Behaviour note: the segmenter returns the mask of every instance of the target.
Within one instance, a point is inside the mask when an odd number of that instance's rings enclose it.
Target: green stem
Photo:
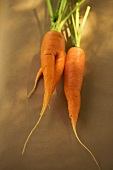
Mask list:
[[[88,6],[85,13],[82,23],[80,27],[79,36],[78,35],[79,39],[78,37],[79,41],[79,45],[80,43],[82,34],[84,27],[85,24],[90,10],[90,6]]]
[[[52,5],[50,0],[46,0],[46,1],[50,15],[51,19],[51,24],[52,22],[53,12]]]
[[[75,37],[76,41],[73,43],[76,44],[76,46],[78,46],[79,48],[78,39],[77,31],[78,33],[77,29],[74,18],[73,13],[72,16],[72,22],[73,24]],[[75,43],[75,42],[76,42],[77,43]]]
[[[61,27],[62,27],[72,14],[75,12],[78,7],[82,5],[85,1],[86,0],[83,0],[77,5],[76,6],[65,18],[61,23]]]
[[[68,7],[68,2],[66,2],[66,4],[63,10],[62,19],[65,15]]]
[[[61,3],[59,11],[59,17],[61,13],[63,8],[64,2],[64,0],[61,0]],[[66,1],[67,0],[65,0],[65,1]]]
[[[70,25],[69,20],[67,20],[67,22],[71,36],[72,42],[74,46],[75,42],[75,37],[73,33],[72,27],[70,26],[71,24]]]
[[[56,24],[56,29],[59,31],[61,31],[62,28],[60,24],[61,24],[61,21],[64,14],[65,16],[64,9],[66,13],[65,7],[66,9],[67,0],[62,0],[61,4],[58,15],[58,20]]]
[[[75,16],[76,20],[75,18],[76,24],[76,29],[78,34],[79,28],[79,11],[80,7],[79,6],[76,10],[76,15]],[[78,6],[78,3],[77,4]]]
[[[61,5],[61,1],[63,0],[58,0],[56,11],[57,13],[59,10]]]

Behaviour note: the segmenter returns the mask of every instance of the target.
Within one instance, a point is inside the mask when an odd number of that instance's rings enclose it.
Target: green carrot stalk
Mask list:
[[[51,30],[55,30],[61,32],[61,30],[63,26],[67,21],[72,14],[76,11],[78,7],[82,5],[85,1],[86,0],[81,0],[71,11],[68,15],[66,14],[68,5],[69,4],[69,0],[59,0],[58,3],[56,11],[54,13],[52,7],[51,2],[50,0],[46,0],[46,1],[50,15],[51,19]],[[64,17],[65,15],[65,19]]]

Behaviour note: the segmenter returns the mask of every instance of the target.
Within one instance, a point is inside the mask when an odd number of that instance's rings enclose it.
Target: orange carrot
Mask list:
[[[90,153],[97,165],[99,169],[100,170],[100,167],[96,159],[90,150],[82,143],[77,134],[76,130],[76,126],[79,112],[81,103],[80,91],[81,91],[82,84],[84,71],[85,59],[85,55],[84,51],[80,48],[76,47],[71,47],[73,48],[70,48],[66,56],[65,66],[64,73],[64,90],[65,94],[68,104],[68,108],[69,114],[71,121],[74,132],[80,144]]]
[[[69,116],[70,116],[72,123],[73,126],[75,126],[77,121],[78,116],[80,108],[80,92],[82,84],[83,78],[84,69],[85,61],[85,55],[84,51],[80,48],[76,47],[71,47],[73,48],[70,48],[66,56],[65,66],[64,73],[65,74],[64,79],[64,89],[65,93],[68,103]]]
[[[43,72],[44,82],[44,96],[42,109],[40,113],[40,117],[37,122],[33,129],[31,131],[27,138],[26,143],[25,141],[24,147],[22,153],[23,154],[25,150],[26,145],[31,135],[36,128],[40,121],[43,114],[47,107],[50,100],[51,95],[60,79],[64,69],[65,55],[65,41],[64,37],[60,32],[54,31],[53,30],[48,32],[47,32],[44,37],[41,48],[41,66],[42,66],[37,75],[36,82],[35,80],[35,85],[36,87],[36,83]],[[29,96],[33,93],[33,89],[32,91]]]
[[[32,90],[28,96],[29,98],[34,91],[36,87],[36,85],[41,75],[43,74],[44,78],[44,82],[45,98],[48,98],[45,103],[49,103],[47,101],[49,100],[50,96],[54,90],[56,86],[60,79],[63,72],[65,59],[65,43],[64,36],[59,32],[53,30],[46,33],[44,37],[41,49],[41,64],[42,66],[37,74],[35,81],[35,82],[34,86]],[[46,96],[48,95],[49,97]]]
[[[64,36],[60,33],[56,31],[51,31],[45,34],[44,40],[42,44],[41,53],[41,63],[44,77],[45,87],[46,89],[47,87],[47,85],[45,81],[46,81],[49,73],[50,73],[50,69],[51,71],[51,75],[54,75],[53,80],[48,80],[49,81],[47,82],[52,81],[51,94],[54,89],[56,85],[59,81],[63,72],[64,67],[65,55],[65,43]],[[51,55],[51,57],[53,61],[53,63],[49,63],[49,59]],[[48,62],[48,66],[47,64]],[[52,68],[53,70],[51,70]]]
[[[74,36],[70,25],[69,26],[72,38],[73,43],[75,46],[76,47],[72,47],[68,50],[65,61],[64,76],[64,90],[68,105],[69,116],[71,120],[72,127],[75,135],[78,141],[90,154],[98,167],[99,170],[101,170],[99,165],[96,159],[91,151],[83,144],[79,138],[76,130],[76,126],[80,109],[81,103],[81,98],[80,93],[82,86],[83,78],[85,63],[85,55],[84,51],[80,48],[80,44],[81,36],[85,22],[87,18],[90,8],[91,7],[87,7],[87,9],[81,25],[79,25],[79,8],[77,8],[75,16],[74,17],[72,13],[72,21],[74,29]]]
[[[55,88],[61,77],[63,71],[65,58],[65,43],[64,36],[60,33],[56,31],[48,31],[50,32],[46,33],[42,44],[41,51],[41,64],[42,66],[37,74],[35,81],[35,82],[34,86],[32,90],[29,94],[28,97],[30,97],[32,95],[36,88],[37,83],[42,73],[45,78],[44,79],[44,83],[47,78],[45,77],[49,77],[48,73],[50,73],[50,69],[54,77],[51,81],[51,77],[49,83],[49,87],[50,86],[53,84],[52,92],[51,93],[53,92]],[[53,59],[51,60],[49,64],[49,59]],[[47,83],[45,86],[47,90]],[[52,60],[54,63],[52,64]],[[50,82],[54,80],[54,82]],[[53,71],[51,70],[52,68],[53,70]]]

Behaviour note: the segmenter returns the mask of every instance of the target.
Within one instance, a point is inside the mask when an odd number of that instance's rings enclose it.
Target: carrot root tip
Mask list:
[[[43,114],[41,114],[36,124],[30,132],[24,144],[24,145],[22,152],[22,156],[24,154],[27,144],[32,134],[38,125],[41,119]]]
[[[90,154],[98,167],[99,170],[101,170],[101,169],[98,162],[97,161],[95,157],[91,151],[82,143],[78,136],[75,125],[73,124],[72,123],[72,127],[75,135],[78,141]]]
[[[29,93],[27,97],[30,98],[28,97],[32,97],[31,96],[34,92],[36,89],[37,84],[39,79],[43,72],[41,67],[37,74],[35,80],[35,82],[33,88],[30,93]]]

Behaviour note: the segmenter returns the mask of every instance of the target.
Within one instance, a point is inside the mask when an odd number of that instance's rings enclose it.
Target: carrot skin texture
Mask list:
[[[81,100],[80,93],[82,85],[83,79],[84,70],[85,62],[85,55],[84,51],[80,48],[76,47],[71,47],[73,48],[70,48],[67,54],[65,62],[64,75],[64,90],[66,98],[68,103],[68,107],[69,115],[71,119],[73,125],[75,126],[77,122],[78,116],[80,110]]]
[[[50,31],[45,34],[44,39],[42,44],[41,53],[41,63],[43,72],[44,80],[45,84],[44,85],[44,89],[45,87],[47,88],[46,80],[45,82],[47,76],[46,74],[48,71],[48,69],[50,74],[50,67],[53,67],[54,69],[54,71],[51,70],[51,74],[55,74],[54,75],[52,86],[53,90],[52,88],[51,94],[53,92],[61,77],[64,69],[65,59],[65,41],[64,36],[60,33],[56,31]],[[49,57],[49,55],[55,59],[54,64],[54,65],[47,66],[47,69],[46,66],[48,61],[47,61]]]

